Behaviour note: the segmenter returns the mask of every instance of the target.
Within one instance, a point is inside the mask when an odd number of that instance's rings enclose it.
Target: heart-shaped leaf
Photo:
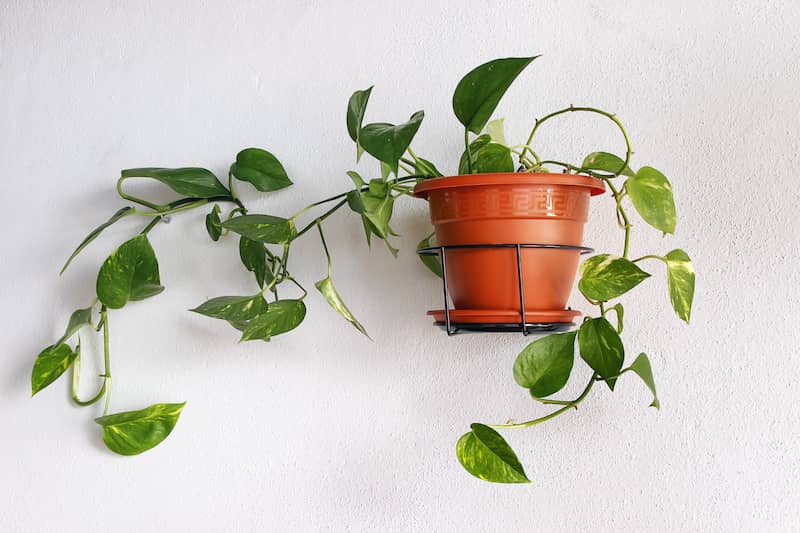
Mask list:
[[[642,167],[635,175],[626,181],[626,188],[633,204],[639,214],[647,223],[666,234],[674,234],[676,222],[676,212],[671,184],[661,172],[651,167]]]
[[[266,312],[250,320],[242,335],[240,342],[258,339],[266,339],[289,331],[297,327],[305,318],[306,308],[302,300],[279,300],[269,304]]]
[[[581,326],[578,333],[578,338],[581,356],[587,364],[605,380],[610,389],[614,389],[616,378],[619,374],[624,360],[624,348],[618,333],[605,318],[587,318]]]
[[[263,243],[244,237],[240,237],[239,246],[240,259],[247,270],[254,273],[258,285],[263,288],[264,284],[272,281],[272,272],[267,263],[266,249]]]
[[[443,277],[443,273],[441,261],[438,256],[424,255],[419,255],[421,262],[432,272],[436,275],[441,278]],[[435,236],[432,234],[419,242],[417,246],[417,250],[432,247],[431,241]]]
[[[102,231],[124,217],[135,213],[135,208],[128,206],[122,208],[112,215],[112,217],[89,233],[73,252],[63,266],[60,272],[61,275],[67,268],[71,262],[83,249],[100,235]]]
[[[60,345],[75,334],[78,331],[85,326],[91,326],[92,311],[93,307],[91,306],[88,308],[75,310],[70,317],[68,324],[64,333],[60,339],[56,341],[55,346]]]
[[[261,293],[253,296],[223,296],[210,299],[199,306],[190,311],[214,318],[237,322],[250,320],[267,311],[268,305]]]
[[[476,154],[473,154],[474,162],[472,169],[473,173],[477,174],[484,173],[507,172],[514,172],[515,169],[510,148],[500,144],[492,142],[479,149]]]
[[[206,215],[205,221],[205,225],[208,234],[212,241],[218,241],[221,235],[222,229],[220,218],[220,210],[219,206],[215,204],[211,212]]]
[[[501,119],[496,119],[489,122],[486,127],[486,132],[491,138],[492,142],[497,143],[503,145],[507,145],[504,130],[504,119],[500,118]]]
[[[536,340],[527,345],[518,356],[513,367],[515,381],[521,386],[529,389],[534,396],[540,398],[548,396],[562,389],[568,381],[574,362],[574,350],[575,332],[552,334]]]
[[[266,192],[278,190],[293,185],[282,164],[271,152],[258,148],[247,148],[238,153],[230,169],[231,174],[239,180],[249,182],[259,191]]]
[[[675,249],[664,256],[667,266],[668,288],[669,288],[671,304],[677,316],[689,324],[694,293],[695,281],[695,273],[691,259],[686,252],[680,249]]]
[[[453,97],[453,109],[458,119],[469,131],[478,134],[483,130],[502,97],[513,82],[526,66],[539,56],[524,58],[509,58],[497,59],[478,66],[461,79],[456,88]]]
[[[362,147],[375,158],[387,164],[396,175],[398,170],[398,162],[408,148],[419,128],[424,117],[424,111],[418,111],[412,115],[408,121],[399,125],[384,123],[374,123],[364,126],[361,130],[359,139]]]
[[[469,145],[469,151],[465,150],[462,154],[459,163],[459,167],[458,171],[459,175],[466,175],[470,173],[470,169],[474,169],[478,152],[485,146],[491,142],[491,137],[487,134],[483,134],[472,140]],[[471,160],[469,157],[471,154]],[[470,166],[470,160],[471,162],[471,167]]]
[[[635,175],[628,165],[626,165],[623,159],[613,154],[606,152],[593,152],[586,156],[581,167],[587,170],[607,172],[614,175],[634,176]]]
[[[96,292],[100,301],[109,308],[116,309],[123,307],[129,300],[141,300],[157,294],[163,291],[164,287],[160,285],[160,279],[157,259],[146,235],[140,234],[124,243],[105,260],[99,271],[96,284]]]
[[[346,120],[348,132],[352,140],[356,143],[357,149],[357,162],[363,153],[363,149],[360,143],[360,138],[363,120],[367,104],[373,88],[372,86],[364,90],[359,90],[354,92],[349,99],[348,104]]]
[[[581,277],[578,286],[583,295],[594,301],[603,302],[618,297],[635,287],[650,275],[639,268],[636,264],[629,260],[607,254],[601,254],[587,259],[581,266]]]
[[[144,177],[154,179],[166,185],[179,194],[189,197],[197,198],[230,197],[230,193],[212,172],[203,168],[189,167],[191,168],[144,168],[126,169],[121,172],[122,178],[139,178]]]
[[[59,344],[49,346],[39,353],[34,363],[31,376],[31,384],[32,396],[52,383],[66,371],[74,362],[76,354],[67,344]]]
[[[630,366],[629,369],[636,373],[644,382],[653,394],[653,400],[650,406],[660,410],[660,403],[657,397],[657,395],[651,367],[649,360],[645,353],[641,353]]]
[[[185,404],[185,403],[168,403],[156,404],[141,410],[117,413],[94,419],[97,423],[103,427],[103,441],[110,450],[118,454],[129,456],[140,454],[154,447],[163,441],[171,432],[177,423],[178,419]]]
[[[315,286],[324,297],[331,307],[355,327],[359,331],[364,335],[370,339],[369,335],[363,326],[356,318],[345,304],[335,287],[329,274],[326,278],[315,283]]]
[[[292,220],[269,215],[257,214],[248,214],[235,217],[226,221],[222,222],[222,227],[255,241],[265,243],[280,244],[288,242],[296,236],[296,229]]]
[[[499,433],[493,429],[483,424],[473,423],[470,431],[461,437],[456,444],[456,453],[459,461],[468,472],[482,480],[499,483],[530,483],[515,453]]]

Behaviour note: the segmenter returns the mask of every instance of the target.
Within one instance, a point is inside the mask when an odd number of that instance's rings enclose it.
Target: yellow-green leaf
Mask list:
[[[624,347],[618,333],[605,318],[587,318],[581,326],[578,333],[578,338],[581,356],[587,364],[605,380],[610,389],[614,389],[616,378],[619,374],[624,360]]]
[[[601,254],[592,257],[583,262],[581,266],[581,277],[578,286],[582,294],[593,301],[604,302],[622,295],[636,286],[650,276],[630,260],[606,254]]]
[[[157,259],[146,235],[140,234],[124,243],[105,260],[99,271],[96,284],[96,292],[100,301],[108,307],[114,309],[121,308],[130,300],[141,300],[157,294],[163,291],[164,287],[160,285],[160,279]]]
[[[118,454],[128,456],[140,454],[154,447],[163,441],[171,432],[174,428],[185,404],[185,403],[170,403],[156,404],[141,410],[117,413],[94,419],[97,423],[103,427],[103,441],[110,450]]]
[[[626,181],[626,189],[636,210],[647,223],[666,234],[674,234],[676,221],[676,212],[671,184],[661,172],[651,167],[642,167],[635,175]]]
[[[636,373],[649,388],[653,395],[653,400],[650,406],[660,410],[660,403],[657,397],[656,389],[653,377],[651,366],[648,358],[645,353],[640,353],[634,362],[630,365],[629,369]]]
[[[491,428],[483,424],[473,423],[470,431],[461,437],[456,444],[456,453],[459,461],[466,470],[476,477],[486,481],[500,483],[530,483],[519,460],[514,452],[501,435]]]
[[[43,351],[39,353],[34,363],[31,376],[31,384],[32,396],[52,383],[66,371],[71,366],[75,359],[76,355],[74,351],[66,344],[59,344],[47,347]]]
[[[333,283],[332,278],[329,276],[315,283],[315,286],[324,297],[331,307],[355,327],[359,331],[364,335],[370,338],[367,332],[361,323],[356,318],[345,304],[335,287]]]
[[[689,324],[694,293],[695,283],[695,273],[691,259],[686,252],[680,249],[675,249],[664,256],[667,266],[668,285],[672,307],[679,318]]]

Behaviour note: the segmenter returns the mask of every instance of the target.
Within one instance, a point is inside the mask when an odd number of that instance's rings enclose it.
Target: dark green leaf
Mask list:
[[[360,143],[360,137],[362,128],[362,124],[367,104],[373,88],[372,86],[364,90],[359,90],[354,92],[349,99],[348,104],[346,120],[348,132],[351,138],[357,144],[357,162],[363,153],[363,149]]]
[[[578,338],[581,356],[587,364],[605,380],[608,386],[613,390],[617,377],[620,372],[624,359],[624,348],[618,333],[605,318],[587,318],[581,326],[578,333]]]
[[[472,169],[475,174],[485,173],[506,172],[514,172],[515,169],[510,148],[496,143],[490,143],[478,150],[476,154],[473,154],[474,162]]]
[[[343,301],[333,283],[332,278],[329,276],[315,283],[315,286],[334,310],[336,311],[356,328],[356,329],[369,338],[369,335],[363,326],[356,318]]]
[[[210,317],[229,321],[238,322],[250,320],[267,311],[267,303],[261,293],[254,296],[224,296],[211,299],[190,311],[195,312]]]
[[[521,386],[529,389],[534,396],[540,398],[548,396],[562,389],[568,381],[574,362],[574,350],[575,332],[553,334],[537,339],[526,346],[518,356],[515,362],[513,371],[515,380]]]
[[[651,275],[642,270],[633,262],[623,258],[605,254],[601,254],[587,259],[581,266],[581,278],[578,285],[580,291],[588,298],[594,301],[603,302],[620,296],[639,284]]]
[[[397,174],[399,159],[403,156],[419,128],[424,116],[424,111],[418,111],[411,116],[408,122],[396,126],[388,123],[374,123],[364,126],[360,135],[361,146],[374,157],[390,166],[393,172]]]
[[[462,436],[457,442],[456,451],[458,459],[464,468],[473,475],[485,481],[500,483],[530,483],[522,466],[514,452],[502,436],[493,429],[483,424],[473,423],[471,427],[471,431]]]
[[[513,82],[525,67],[539,56],[524,58],[509,58],[497,59],[481,65],[471,71],[461,79],[456,88],[453,97],[453,109],[458,119],[469,131],[478,134],[483,130],[502,97]]]
[[[99,236],[102,231],[124,217],[133,214],[135,211],[133,207],[126,206],[117,211],[112,217],[89,233],[73,252],[61,269],[60,274],[63,274],[71,262],[85,247]]]
[[[640,353],[633,363],[628,367],[641,378],[653,394],[653,400],[650,406],[660,410],[660,403],[657,397],[657,395],[651,367],[649,360],[645,353]]]
[[[247,148],[237,153],[236,162],[232,164],[230,171],[233,176],[240,180],[251,183],[258,191],[267,192],[281,189],[293,185],[284,168],[277,158],[268,151],[258,148]]]
[[[267,264],[266,253],[265,247],[263,243],[249,239],[245,237],[240,237],[239,246],[240,259],[247,270],[253,272],[259,287],[263,287],[266,282],[270,282],[272,278],[272,274]]]
[[[255,241],[266,243],[281,244],[289,241],[295,237],[296,233],[296,229],[292,220],[269,215],[251,214],[234,217],[222,223],[222,227]]]
[[[444,176],[436,167],[433,163],[423,158],[417,157],[415,161],[415,173],[426,178],[431,178]]]
[[[361,214],[365,212],[365,206],[362,197],[362,193],[358,190],[353,190],[348,193],[346,198],[349,208],[356,213]]]
[[[34,363],[31,376],[31,384],[32,396],[52,383],[66,371],[72,364],[75,359],[76,354],[67,344],[59,344],[49,346],[39,353]]]
[[[220,212],[219,206],[215,204],[211,212],[206,215],[205,224],[208,234],[213,241],[218,241],[221,235],[222,230],[220,218],[219,216]]]
[[[606,172],[616,175],[634,176],[633,171],[625,163],[623,159],[613,154],[605,152],[593,152],[586,156],[582,164],[583,169]]]
[[[468,153],[467,149],[463,152],[459,162],[459,169],[458,171],[459,175],[465,175],[470,173],[470,169],[468,161],[469,159],[469,155],[471,155],[471,162],[473,169],[475,165],[477,155],[481,148],[487,145],[491,142],[491,137],[487,134],[479,136],[471,141],[469,145],[470,149]]]
[[[418,255],[423,264],[432,272],[436,275],[441,278],[443,277],[443,273],[441,261],[438,256],[424,255]],[[417,250],[430,247],[432,246],[431,241],[433,234],[418,242]]]
[[[695,273],[691,259],[686,252],[680,249],[675,249],[670,252],[664,257],[667,265],[668,286],[670,294],[670,299],[674,310],[677,315],[688,324],[690,319],[694,293],[695,281]]]
[[[206,169],[190,167],[192,168],[140,168],[123,170],[120,175],[124,178],[146,177],[154,179],[166,185],[176,192],[183,195],[196,198],[229,197],[230,193],[211,171]]]
[[[239,342],[257,339],[266,339],[289,331],[297,327],[304,319],[306,312],[306,308],[302,300],[279,300],[269,304],[266,312],[258,316],[250,321]]]
[[[676,213],[671,184],[663,174],[654,168],[650,167],[642,167],[635,175],[626,181],[626,189],[636,210],[647,223],[666,234],[674,234],[676,222]]]
[[[146,236],[140,234],[124,243],[105,260],[99,271],[96,284],[96,292],[99,300],[109,308],[116,309],[123,307],[129,300],[141,300],[157,294],[165,289],[160,284],[158,264],[155,254]]]
[[[93,307],[90,307],[85,309],[79,309],[73,312],[70,318],[64,334],[62,336],[55,344],[55,346],[61,345],[63,343],[83,327],[88,325],[91,326],[92,311]]]
[[[178,419],[186,402],[174,404],[156,404],[141,410],[117,413],[94,419],[97,423],[103,427],[103,439],[107,447],[117,454],[129,456],[140,454],[154,447],[163,441],[171,432],[177,423]]]

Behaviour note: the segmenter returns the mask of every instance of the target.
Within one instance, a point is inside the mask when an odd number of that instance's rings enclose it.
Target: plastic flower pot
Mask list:
[[[434,178],[420,182],[415,189],[416,197],[427,198],[438,245],[518,244],[545,244],[581,246],[591,196],[602,194],[606,189],[601,180],[587,176],[567,174],[495,173]],[[447,249],[446,265],[447,285],[456,313],[474,321],[491,322],[513,322],[519,320],[520,301],[516,248]],[[574,283],[581,250],[566,249],[522,248],[521,253],[522,276],[526,313],[532,320],[552,322],[570,322],[578,313],[565,308]]]

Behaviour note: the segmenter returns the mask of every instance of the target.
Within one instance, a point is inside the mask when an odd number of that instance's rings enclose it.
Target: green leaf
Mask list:
[[[221,235],[222,229],[220,218],[219,216],[220,212],[219,206],[215,204],[211,212],[206,215],[205,221],[205,225],[208,234],[213,241],[218,241]]]
[[[347,171],[346,174],[350,177],[354,184],[359,189],[365,185],[365,181],[360,174],[354,171]]]
[[[363,214],[368,223],[368,225],[374,234],[384,240],[393,233],[389,225],[393,212],[393,204],[395,199],[389,194],[383,197],[374,195],[371,193],[362,193],[361,197],[364,207]]]
[[[129,300],[138,301],[156,295],[163,291],[164,287],[160,285],[160,279],[157,259],[146,235],[140,234],[124,243],[105,260],[99,271],[96,284],[96,292],[100,301],[109,308],[116,309],[123,307]]]
[[[282,164],[271,152],[258,148],[247,148],[238,153],[230,169],[231,174],[239,180],[249,182],[259,191],[266,192],[282,189],[292,185]]]
[[[618,333],[605,318],[587,318],[581,326],[578,333],[578,338],[581,356],[588,365],[604,379],[612,391],[624,360],[624,348]]]
[[[355,91],[351,96],[348,102],[347,115],[346,120],[348,132],[351,138],[357,144],[357,162],[363,153],[363,149],[360,142],[360,138],[363,120],[367,104],[374,85],[364,90]]]
[[[272,280],[272,273],[267,264],[267,259],[265,247],[263,243],[244,237],[240,237],[239,246],[240,259],[247,270],[254,273],[258,285],[263,288],[264,284]]]
[[[370,339],[369,335],[363,326],[356,318],[343,301],[333,283],[331,276],[329,274],[326,278],[315,283],[315,286],[324,297],[331,307],[355,327],[359,331],[364,335]]]
[[[668,285],[672,307],[679,318],[683,320],[688,324],[690,320],[695,284],[695,273],[691,259],[686,252],[680,249],[675,249],[664,256],[667,266]]]
[[[628,165],[626,165],[623,159],[613,154],[605,152],[593,152],[586,156],[582,164],[582,168],[589,170],[607,172],[611,174],[618,175],[633,176],[635,175]]]
[[[574,350],[575,332],[553,334],[537,339],[526,346],[518,356],[515,362],[513,371],[516,382],[521,386],[529,389],[534,396],[541,398],[548,396],[562,389],[568,381],[574,362]]]
[[[377,159],[389,165],[394,173],[397,174],[399,159],[403,156],[419,128],[424,116],[424,111],[418,111],[412,115],[408,121],[399,125],[394,125],[386,123],[372,123],[363,127],[360,134],[360,143],[365,150]]]
[[[112,215],[112,217],[89,233],[73,252],[63,266],[60,272],[61,275],[67,268],[71,262],[83,249],[100,235],[104,229],[105,229],[126,216],[134,214],[135,211],[133,207],[127,206],[120,209]]]
[[[472,169],[474,174],[502,172],[514,172],[515,169],[510,148],[500,144],[494,143],[490,143],[478,150],[476,154],[473,154],[474,162]]]
[[[587,259],[581,266],[581,277],[578,286],[582,294],[591,300],[598,302],[604,302],[622,295],[636,286],[650,276],[631,261],[623,258],[606,254],[601,254]]]
[[[491,137],[491,141],[502,145],[507,145],[505,138],[504,129],[504,119],[500,118],[491,121],[487,124],[486,129],[487,134]]]
[[[197,198],[230,197],[230,193],[211,171],[203,168],[189,167],[191,168],[139,168],[122,170],[121,174],[122,178],[131,178],[144,177],[154,179],[166,185],[179,194],[190,197]]]
[[[647,223],[666,234],[674,234],[676,222],[676,213],[671,184],[663,174],[654,168],[650,167],[642,167],[635,175],[626,181],[626,189],[636,210]]]
[[[471,158],[472,167],[474,168],[478,151],[491,142],[491,137],[487,134],[483,134],[472,140],[469,145],[470,149],[468,153],[467,149],[463,152],[459,162],[459,167],[458,171],[459,175],[464,175],[469,174],[470,170],[468,161],[469,155],[473,156]]]
[[[633,363],[628,367],[641,378],[653,394],[653,400],[650,406],[660,410],[660,403],[657,397],[656,389],[649,360],[645,353],[640,353]]]
[[[427,160],[420,157],[417,157],[414,164],[415,173],[426,178],[442,177],[443,175],[436,167],[433,163]]]
[[[62,344],[79,330],[85,326],[91,326],[92,311],[93,305],[88,308],[75,310],[70,317],[69,321],[64,334],[62,336],[54,345],[57,346]]]
[[[456,444],[456,453],[459,461],[468,472],[482,480],[499,483],[530,483],[515,453],[499,433],[493,429],[483,424],[473,423],[470,431],[461,437]]]
[[[453,97],[453,109],[458,119],[469,131],[478,134],[483,130],[502,97],[513,82],[525,67],[539,56],[523,58],[509,58],[497,59],[481,65],[471,71],[461,79],[456,88]]]
[[[210,299],[199,306],[190,311],[214,318],[237,322],[250,320],[267,311],[268,305],[261,293],[253,296],[223,296]]]
[[[608,308],[607,311],[614,311],[616,315],[617,321],[617,327],[616,329],[619,334],[621,334],[623,330],[624,309],[621,303],[618,303]]]
[[[296,236],[296,227],[291,219],[286,219],[269,215],[255,214],[248,214],[235,217],[222,223],[222,227],[255,241],[265,243],[280,244],[288,242]]]
[[[243,333],[240,342],[258,339],[266,339],[289,331],[297,327],[304,319],[306,312],[306,307],[302,300],[279,300],[269,304],[266,312],[252,319]]]
[[[419,255],[421,262],[432,272],[436,275],[441,278],[443,277],[443,273],[441,261],[438,256],[424,255]],[[419,242],[416,249],[418,250],[432,246],[431,241],[434,235],[432,234]]]
[[[156,404],[141,410],[124,412],[104,416],[94,420],[103,427],[103,441],[110,450],[121,455],[130,456],[142,453],[154,447],[163,441],[171,433],[177,422],[185,403]]]
[[[39,353],[34,363],[31,376],[31,385],[32,395],[34,395],[52,383],[66,371],[71,366],[75,359],[76,354],[68,345],[59,343],[58,344],[49,346]]]

